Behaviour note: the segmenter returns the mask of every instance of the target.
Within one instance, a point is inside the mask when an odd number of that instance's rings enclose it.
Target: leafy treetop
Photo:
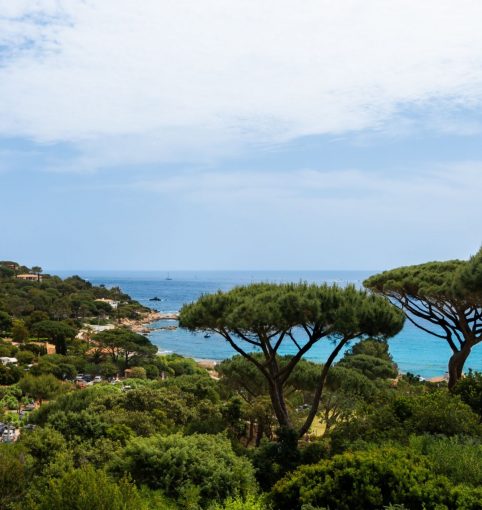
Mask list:
[[[391,299],[405,312],[408,319],[422,330],[447,341],[453,353],[449,363],[449,387],[453,387],[462,374],[463,366],[473,346],[482,340],[482,293],[477,291],[481,270],[482,253],[481,252],[468,262],[457,260],[434,262],[402,267],[380,273],[369,278],[363,283],[366,287]]]
[[[260,283],[247,286],[237,287],[228,292],[220,292],[202,296],[197,302],[183,306],[180,315],[180,325],[191,330],[206,330],[218,333],[240,354],[250,361],[267,379],[272,405],[281,427],[293,428],[288,412],[283,389],[295,367],[304,355],[319,341],[323,339],[338,341],[322,369],[312,408],[306,421],[299,431],[300,436],[307,432],[316,414],[323,387],[329,368],[344,345],[351,340],[367,336],[386,338],[396,334],[403,326],[403,315],[386,300],[351,286],[344,287],[298,283],[275,284]],[[278,353],[281,345],[290,342],[295,353],[286,365],[279,364]],[[261,361],[251,354],[255,350],[263,353]]]

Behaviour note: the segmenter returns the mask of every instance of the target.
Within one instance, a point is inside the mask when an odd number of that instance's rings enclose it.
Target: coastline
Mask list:
[[[121,325],[129,328],[134,332],[148,336],[156,331],[165,330],[175,330],[179,327],[176,325],[164,325],[157,327],[152,327],[152,324],[162,321],[179,321],[179,312],[160,312],[152,309],[147,311],[138,319],[125,319],[121,320]],[[191,355],[179,354],[182,356],[192,359],[201,367],[209,371],[215,372],[215,367],[224,360],[223,359],[207,358]],[[418,376],[423,380],[431,383],[438,384],[443,383],[447,381],[447,372],[442,372],[430,377]],[[158,355],[164,355],[172,352],[176,355],[176,351],[159,351],[158,347]],[[407,371],[403,370],[399,370],[399,376],[403,375]]]
[[[164,313],[154,310],[150,310],[143,315],[138,319],[121,319],[120,324],[130,329],[134,332],[142,334],[147,334],[151,333],[157,329],[174,329],[178,326],[167,326],[159,328],[148,327],[154,323],[163,320],[171,320],[176,321],[180,318],[178,312],[168,313]]]

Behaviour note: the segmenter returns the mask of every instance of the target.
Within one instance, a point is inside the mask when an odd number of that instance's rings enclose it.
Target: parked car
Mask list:
[[[11,425],[7,425],[7,426],[3,431],[1,437],[1,438],[4,443],[8,443],[13,442],[16,440],[16,431],[15,427]]]
[[[102,382],[102,376],[98,375],[94,377],[93,382],[96,383]]]

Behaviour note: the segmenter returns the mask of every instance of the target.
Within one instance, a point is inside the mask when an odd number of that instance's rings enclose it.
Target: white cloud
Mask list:
[[[308,208],[330,206],[342,207],[348,203],[350,211],[354,211],[359,204],[381,206],[399,214],[403,209],[408,217],[411,209],[418,218],[419,210],[412,206],[426,204],[444,211],[443,218],[456,214],[455,203],[464,204],[471,203],[482,213],[482,204],[478,199],[482,185],[482,162],[460,162],[447,165],[432,165],[430,170],[422,168],[408,173],[401,171],[392,173],[352,169],[335,171],[307,169],[286,172],[272,171],[185,171],[166,177],[142,180],[123,186],[137,190],[159,194],[176,195],[181,200],[199,204],[222,203],[238,207],[244,204],[263,206],[276,204],[281,208],[304,211]],[[461,216],[467,216],[467,206],[459,208]]]
[[[395,116],[400,108],[432,106],[478,108],[482,97],[482,3],[471,0],[392,0],[347,0],[341,3],[330,0],[245,0],[241,1],[209,0],[144,0],[140,3],[133,0],[50,0],[22,1],[0,0],[0,45],[5,47],[0,75],[0,135],[29,137],[40,142],[73,142],[86,154],[94,147],[100,160],[119,146],[139,143],[147,147],[147,159],[184,158],[187,149],[202,152],[226,144],[224,151],[253,140],[276,142],[308,134],[337,133],[378,127]],[[94,161],[85,160],[79,164],[94,165]]]
[[[462,162],[455,164],[414,169],[410,172],[386,172],[351,170],[324,171],[309,169],[288,172],[218,171],[179,172],[174,176],[140,181],[129,188],[133,195],[139,194],[147,202],[156,201],[148,194],[159,195],[158,204],[167,203],[170,211],[176,203],[183,220],[166,213],[166,220],[180,231],[171,241],[180,244],[191,254],[190,246],[196,246],[195,254],[205,248],[210,257],[219,257],[221,267],[229,267],[230,256],[241,267],[299,267],[361,267],[373,269],[426,261],[432,259],[465,257],[480,246],[480,231],[473,227],[482,215],[482,203],[479,198],[482,187],[482,162]],[[189,225],[187,240],[184,224]]]

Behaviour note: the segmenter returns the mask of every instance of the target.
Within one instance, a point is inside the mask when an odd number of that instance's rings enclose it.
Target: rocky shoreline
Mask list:
[[[152,310],[144,314],[138,319],[122,319],[121,324],[126,327],[137,333],[144,334],[148,334],[157,329],[174,329],[178,326],[173,325],[171,326],[164,326],[157,328],[148,327],[151,324],[163,320],[170,320],[175,321],[179,320],[179,315],[177,312],[167,313],[163,313]]]

